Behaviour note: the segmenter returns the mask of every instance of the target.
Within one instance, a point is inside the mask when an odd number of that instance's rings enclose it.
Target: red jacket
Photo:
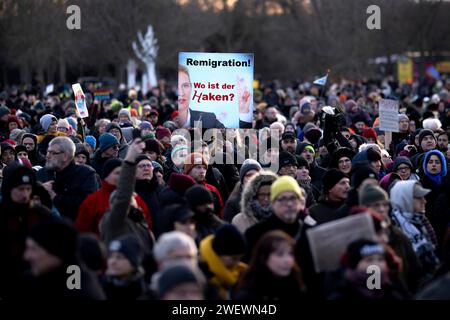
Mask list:
[[[76,227],[79,231],[84,233],[91,232],[100,235],[99,224],[104,214],[109,207],[109,200],[111,193],[117,188],[103,180],[102,181],[102,185],[99,190],[91,194],[84,200],[79,209],[77,218],[75,222]],[[148,208],[146,204],[138,194],[136,197],[136,201],[138,205],[142,210],[145,217],[148,223],[149,229],[152,230],[151,216]]]
[[[221,196],[220,193],[216,187],[210,184],[206,183],[206,181],[202,181],[200,184],[202,185],[211,192],[215,194],[219,203],[220,209],[219,207],[218,213],[219,211],[219,216],[222,220],[223,218],[223,214],[224,204]]]

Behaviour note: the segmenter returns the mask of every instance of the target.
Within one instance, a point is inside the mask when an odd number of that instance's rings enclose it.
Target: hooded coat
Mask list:
[[[250,180],[244,188],[241,201],[241,212],[232,219],[232,223],[237,227],[240,232],[244,233],[247,229],[263,219],[267,218],[272,212],[270,206],[266,209],[261,207],[256,199],[259,188],[263,185],[270,185],[277,179],[277,175],[269,171],[263,171],[251,178]]]
[[[393,223],[408,237],[412,244],[412,246],[424,268],[425,272],[432,273],[440,262],[436,255],[435,248],[430,235],[426,227],[425,215],[422,213],[414,213],[414,199],[413,194],[416,181],[398,181],[392,188],[390,192],[390,196],[392,207],[393,207],[392,218]]]

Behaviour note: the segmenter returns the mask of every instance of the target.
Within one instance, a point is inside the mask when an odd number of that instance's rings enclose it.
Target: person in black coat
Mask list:
[[[48,148],[46,170],[54,170],[55,174],[52,180],[41,181],[44,187],[49,193],[54,205],[62,215],[74,221],[77,215],[79,207],[86,197],[90,194],[96,191],[99,187],[97,181],[95,172],[91,167],[83,165],[77,165],[73,162],[75,150],[75,145],[68,137],[57,137],[51,141]]]
[[[109,246],[107,262],[107,268],[105,274],[101,279],[101,283],[108,300],[125,301],[136,300],[146,294],[148,287],[144,280],[142,263],[144,255],[140,244],[138,240],[134,235],[129,234],[112,241]]]
[[[323,179],[323,192],[317,203],[309,208],[309,211],[312,217],[320,224],[341,218],[338,214],[339,208],[343,206],[348,195],[348,192],[350,188],[350,181],[346,174],[336,169],[332,168],[327,171]]]
[[[214,212],[214,199],[212,193],[202,185],[195,185],[186,190],[185,198],[190,208],[194,213],[193,219],[196,224],[196,234],[197,232],[196,242],[199,243],[207,236],[215,233],[225,222],[218,217]]]
[[[303,224],[314,223],[312,218],[308,216],[304,218],[303,214],[305,209],[305,192],[300,187],[295,179],[289,176],[282,176],[276,180],[271,186],[271,200],[272,208],[274,213],[268,218],[254,225],[245,231],[245,235],[248,245],[248,251],[246,257],[247,261],[260,238],[266,233],[270,231],[277,230],[283,231],[295,239],[300,232]]]
[[[104,300],[105,296],[96,277],[81,264],[77,257],[78,233],[70,221],[66,220],[53,219],[53,220],[41,223],[35,226],[31,231],[26,241],[26,249],[24,254],[24,258],[30,265],[30,271],[23,280],[20,299],[27,299],[51,301],[68,300]]]
[[[143,199],[150,211],[153,225],[153,228],[157,228],[159,224],[158,220],[160,216],[161,207],[159,201],[162,188],[159,184],[157,179],[155,175],[153,175],[153,166],[152,162],[149,157],[145,155],[140,155],[142,156],[137,157],[136,162],[137,165],[135,191]]]

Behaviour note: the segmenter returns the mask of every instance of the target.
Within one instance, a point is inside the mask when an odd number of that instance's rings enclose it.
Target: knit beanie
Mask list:
[[[97,142],[95,138],[95,137],[91,136],[93,135],[89,135],[85,137],[85,142],[88,143],[95,151]]]
[[[329,191],[331,189],[341,180],[344,178],[348,178],[348,176],[344,173],[334,168],[330,168],[332,169],[327,170],[324,175],[322,179],[322,183],[323,193],[324,194],[326,195]]]
[[[153,130],[153,127],[150,122],[146,121],[142,121],[139,125],[139,127],[141,130],[146,129]]]
[[[171,137],[171,132],[168,128],[162,127],[161,126],[156,128],[156,135],[158,140],[160,140],[164,138],[165,137]]]
[[[286,151],[281,151],[279,154],[279,168],[281,168],[288,165],[293,165],[298,166],[297,160],[295,156],[291,153]]]
[[[363,165],[355,168],[354,168],[351,180],[352,187],[356,189],[360,186],[363,181],[368,178],[372,178],[378,180],[378,176],[376,172],[368,165]]]
[[[123,108],[119,111],[118,115],[119,117],[124,115],[127,116],[128,119],[131,120],[131,115],[129,110],[124,108]]]
[[[57,119],[54,115],[48,114],[44,114],[40,119],[40,124],[41,126],[44,130],[46,133],[48,130],[48,129],[52,122],[57,121]]]
[[[162,174],[164,173],[163,166],[162,168],[161,164],[156,161],[151,161],[154,169],[154,172],[160,172]]]
[[[105,133],[101,135],[99,139],[99,146],[100,152],[104,152],[108,149],[112,147],[120,144],[116,137],[113,134],[109,133]]]
[[[212,247],[215,253],[220,256],[225,255],[231,256],[244,254],[246,251],[247,244],[245,239],[241,232],[232,224],[225,224],[220,227],[216,232],[212,241]]]
[[[305,197],[305,192],[299,185],[295,179],[289,176],[281,176],[274,181],[271,186],[271,194],[270,198],[272,203],[278,196],[280,194],[288,191],[296,193],[299,197],[304,199]]]
[[[428,136],[432,136],[435,140],[436,142],[436,137],[434,135],[433,131],[429,129],[424,129],[420,131],[419,136],[419,145],[421,145],[421,143],[424,138],[424,137]]]
[[[187,145],[181,144],[176,146],[172,149],[171,154],[171,159],[173,159],[176,153],[181,150],[188,150],[188,149]]]
[[[168,183],[170,189],[174,191],[180,195],[183,195],[186,191],[186,190],[195,185],[196,185],[196,181],[191,177],[187,175],[183,174],[176,173],[172,173],[169,178]]]
[[[214,199],[212,193],[207,189],[203,186],[197,184],[187,189],[185,193],[185,197],[190,207],[193,209],[200,205],[214,203]]]
[[[157,140],[153,139],[147,139],[143,142],[145,142],[145,147],[144,152],[155,152],[157,155],[161,155],[161,151],[160,144]]]
[[[243,163],[240,170],[239,174],[240,178],[240,180],[242,183],[245,176],[249,171],[254,170],[255,170],[259,172],[262,168],[260,164],[256,160],[250,159],[246,159]]]
[[[380,201],[387,202],[389,201],[389,197],[385,190],[384,191],[381,187],[374,185],[368,185],[358,192],[359,196],[359,204],[367,206]]]
[[[112,171],[116,168],[122,165],[122,160],[118,158],[110,158],[104,163],[101,176],[101,179],[103,179],[107,178]]]
[[[384,247],[380,244],[370,240],[361,239],[353,242],[347,247],[345,263],[350,269],[355,269],[360,261],[366,257],[376,254],[380,254],[384,256],[385,252]]]
[[[65,119],[59,119],[58,123],[57,124],[58,129],[60,127],[67,129],[68,131],[70,127],[70,126],[69,122]]]
[[[32,239],[49,253],[63,260],[64,263],[68,263],[75,262],[77,250],[78,232],[72,225],[64,220],[58,219],[53,219],[40,223],[31,229],[29,236]]]
[[[192,153],[186,157],[184,167],[184,173],[187,174],[191,171],[194,166],[199,165],[204,165],[207,167],[208,167],[208,163],[204,156],[200,153],[195,152],[193,153]]]
[[[127,235],[122,236],[117,239],[112,241],[109,246],[109,255],[113,252],[118,252],[123,254],[129,261],[134,268],[137,269],[141,266],[143,258],[143,251],[138,239],[134,235],[130,234],[125,234]]]
[[[157,281],[157,293],[159,298],[162,299],[169,292],[178,286],[185,284],[193,283],[199,286],[203,292],[205,290],[206,282],[205,278],[201,271],[197,268],[194,268],[185,264],[175,264],[177,265],[172,265],[163,269],[160,276]]]

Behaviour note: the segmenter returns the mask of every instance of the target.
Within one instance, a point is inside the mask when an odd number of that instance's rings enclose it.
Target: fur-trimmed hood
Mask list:
[[[253,217],[254,216],[251,207],[251,203],[252,199],[256,196],[257,192],[261,185],[268,183],[269,184],[273,183],[277,178],[278,176],[272,172],[266,170],[262,170],[254,175],[248,182],[243,191],[241,201],[241,212],[245,215]]]

